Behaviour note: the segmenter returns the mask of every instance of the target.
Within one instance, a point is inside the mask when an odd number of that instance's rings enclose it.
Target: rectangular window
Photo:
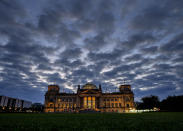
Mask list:
[[[84,97],[84,108],[87,108],[87,97]]]
[[[110,107],[110,103],[107,103],[107,107]]]
[[[121,104],[122,103],[119,103],[119,107],[122,107]]]
[[[73,102],[76,102],[76,98],[73,98]]]
[[[69,102],[72,102],[72,100],[73,99],[69,98]]]
[[[91,108],[91,97],[88,97],[88,108]]]
[[[115,103],[115,107],[118,107],[118,103]]]
[[[92,97],[92,108],[95,108],[95,97]]]

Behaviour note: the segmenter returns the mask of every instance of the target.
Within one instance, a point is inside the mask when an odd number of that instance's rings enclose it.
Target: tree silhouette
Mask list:
[[[158,96],[156,96],[150,95],[152,96],[147,96],[142,98],[141,101],[142,99],[142,103],[140,103],[137,107],[137,109],[154,109],[152,108],[157,107],[158,108],[160,104],[160,102]]]
[[[160,110],[163,111],[183,111],[183,105],[182,107],[183,101],[183,95],[181,96],[168,96],[166,99],[162,100],[161,104],[160,105]]]

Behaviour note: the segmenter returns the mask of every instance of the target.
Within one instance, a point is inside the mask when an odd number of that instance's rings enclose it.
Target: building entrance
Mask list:
[[[83,105],[84,109],[95,109],[96,105],[96,98],[93,96],[87,96],[83,98],[83,102],[84,100]]]

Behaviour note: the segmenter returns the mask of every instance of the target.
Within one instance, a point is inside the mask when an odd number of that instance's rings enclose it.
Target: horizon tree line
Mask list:
[[[183,111],[183,105],[182,107],[183,101],[183,95],[177,96],[169,96],[161,101],[160,101],[158,96],[152,95],[148,96],[146,96],[140,99],[143,101],[139,103],[137,103],[137,109],[153,109],[155,107],[160,109],[160,111],[164,111],[179,112]]]

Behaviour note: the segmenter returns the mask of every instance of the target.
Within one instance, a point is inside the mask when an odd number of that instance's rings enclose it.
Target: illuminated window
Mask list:
[[[53,104],[50,104],[50,107],[53,107]]]
[[[87,97],[84,97],[84,108],[87,108]]]
[[[82,104],[84,104],[84,108],[88,108],[91,109],[95,108],[95,97],[84,97],[83,99],[84,103]]]
[[[95,108],[95,97],[92,97],[92,108]]]
[[[115,107],[118,107],[118,103],[115,103]]]
[[[110,103],[107,103],[107,107],[110,107]]]
[[[91,108],[91,97],[88,97],[88,108]]]
[[[119,103],[119,107],[121,107],[121,103]]]

